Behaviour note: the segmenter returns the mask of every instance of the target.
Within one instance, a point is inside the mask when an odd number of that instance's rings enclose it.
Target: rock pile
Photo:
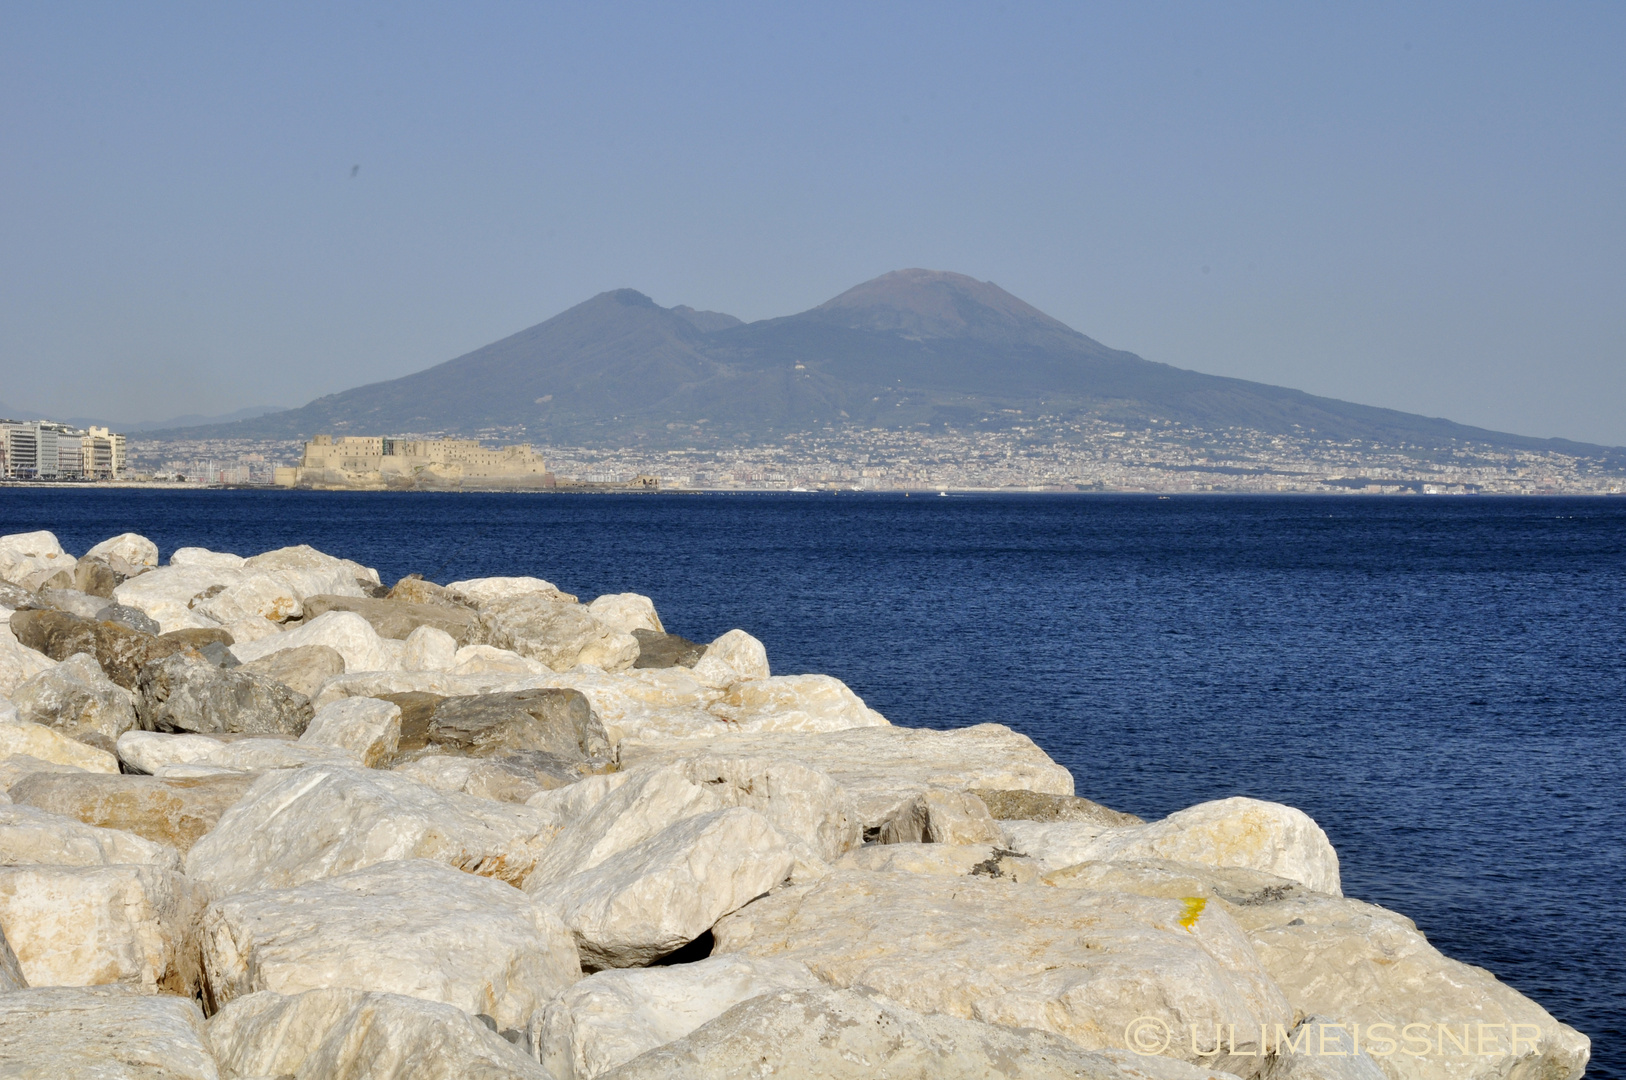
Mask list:
[[[0,1077],[366,1080],[804,1077],[1426,1080],[1580,1077],[1590,1043],[1487,972],[1441,956],[1405,917],[1342,895],[1337,855],[1316,822],[1290,806],[1233,797],[1146,822],[1076,795],[1073,777],[1026,737],[995,723],[944,731],[894,727],[836,678],[772,674],[763,644],[739,629],[704,645],[667,631],[649,598],[623,592],[584,603],[539,578],[503,577],[434,584],[414,574],[385,589],[374,570],[300,545],[248,557],[183,547],[162,564],[152,542],[125,533],[74,559],[48,531],[0,538]]]

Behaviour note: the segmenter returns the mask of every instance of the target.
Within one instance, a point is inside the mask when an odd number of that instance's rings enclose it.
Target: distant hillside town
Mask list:
[[[0,419],[0,477],[13,480],[48,481],[106,481],[122,479],[126,464],[126,436],[103,427],[75,428],[68,425],[45,420],[24,421]]]
[[[385,436],[334,436],[321,433],[306,443],[299,466],[275,469],[274,480],[278,486],[329,488],[460,488],[466,485],[509,489],[553,487],[554,479],[546,470],[543,460],[528,443],[490,449],[471,439],[398,439]]]

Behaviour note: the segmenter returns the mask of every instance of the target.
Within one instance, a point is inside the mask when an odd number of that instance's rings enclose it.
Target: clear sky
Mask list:
[[[1626,5],[834,4],[7,4],[0,6],[0,403],[129,421],[285,403],[424,368],[540,321],[616,286],[752,319],[801,311],[886,270],[922,265],[991,280],[1092,337],[1159,361],[1524,433],[1626,445]]]

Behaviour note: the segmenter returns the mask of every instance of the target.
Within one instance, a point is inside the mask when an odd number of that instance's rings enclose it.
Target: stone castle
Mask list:
[[[551,486],[552,477],[546,471],[544,461],[528,443],[496,448],[483,447],[478,440],[411,440],[377,436],[336,436],[321,434],[306,443],[300,466],[276,469],[275,481],[279,486],[324,488],[457,487],[535,488]]]

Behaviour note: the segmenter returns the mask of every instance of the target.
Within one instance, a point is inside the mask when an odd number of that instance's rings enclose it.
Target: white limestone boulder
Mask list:
[[[305,745],[333,748],[344,752],[367,767],[373,767],[396,753],[401,731],[401,709],[393,703],[373,698],[350,698],[327,705],[317,711],[299,741]]]
[[[320,988],[344,988],[400,994],[451,1004],[472,1015],[490,1015],[501,1030],[523,1031],[541,1005],[582,976],[574,940],[558,919],[511,886],[427,860],[381,862],[356,872],[284,889],[240,893],[212,903],[202,919],[201,949],[207,984],[216,1006],[263,989],[289,995]]]
[[[132,994],[116,988],[75,989],[50,987],[0,994],[0,1075],[19,1080],[219,1080],[219,1073],[207,1043],[203,1013],[194,1002],[179,997]]]
[[[229,1079],[255,1077],[321,1080],[554,1080],[543,1068],[477,1018],[450,1005],[402,995],[321,988],[290,997],[264,991],[233,1000],[208,1022],[208,1037],[223,1076]]]
[[[563,672],[585,663],[610,671],[630,669],[638,656],[638,641],[630,634],[603,626],[580,604],[549,599],[545,594],[534,592],[488,601],[479,608],[480,622],[491,645],[537,660],[551,670]]]
[[[464,603],[478,610],[488,605],[525,596],[538,596],[551,601],[573,603],[576,598],[561,591],[551,583],[538,578],[522,577],[489,577],[452,582],[445,587],[445,591],[454,601]]]
[[[1364,1047],[1379,1054],[1380,1065],[1397,1080],[1490,1080],[1513,1076],[1579,1078],[1590,1055],[1590,1040],[1486,971],[1442,955],[1407,918],[1366,903],[1324,894],[1302,893],[1278,899],[1224,905],[1246,934],[1260,962],[1297,1011],[1362,1026]],[[1372,1027],[1383,1024],[1393,1027],[1385,1036],[1398,1041],[1405,1024],[1425,1026],[1431,1050],[1422,1054],[1389,1050],[1372,1041]],[[1460,1041],[1467,1026],[1472,1049],[1465,1054],[1441,1032],[1446,1028]],[[1515,1053],[1511,1040],[1514,1024],[1523,1040]],[[1486,1040],[1482,1052],[1478,1040],[1483,1032]]]
[[[131,532],[126,532],[110,538],[95,545],[86,552],[84,558],[99,558],[108,560],[116,565],[121,562],[132,569],[159,567],[159,550],[156,544],[144,536]],[[127,572],[127,576],[136,576]]]
[[[835,863],[835,868],[883,872],[899,872],[951,877],[977,876],[997,881],[1031,883],[1040,880],[1043,871],[1033,861],[994,844],[908,843],[878,843],[863,846],[850,851]]]
[[[815,860],[831,861],[861,842],[858,819],[845,792],[830,777],[793,759],[735,757],[702,754],[627,773],[610,791],[607,784],[588,790],[598,800],[562,829],[524,885],[530,891],[593,868],[616,854],[643,843],[679,821],[734,807],[744,807],[761,814],[781,833],[801,843]]]
[[[270,770],[296,769],[316,765],[331,765],[343,767],[356,767],[362,764],[360,757],[348,749],[280,738],[238,738],[224,743],[202,759],[160,767],[153,774],[162,777],[211,775],[217,772],[239,772],[258,773]]]
[[[734,629],[726,632],[709,644],[705,652],[692,670],[693,677],[704,684],[720,689],[726,688],[736,683],[770,677],[770,669],[765,648],[759,640],[742,630]]]
[[[445,670],[453,676],[497,674],[511,676],[528,676],[549,674],[552,670],[538,660],[529,658],[511,650],[485,644],[476,644],[457,648]]]
[[[8,698],[0,697],[0,723],[16,723],[21,720],[16,707]]]
[[[369,595],[361,583],[376,587],[380,583],[377,572],[352,561],[328,555],[308,545],[296,545],[258,554],[243,561],[242,568],[247,574],[263,574],[277,578],[294,591],[301,601],[307,596],[326,595],[361,597]]]
[[[732,729],[742,732],[828,732],[860,727],[888,726],[888,722],[881,714],[870,708],[840,680],[826,675],[768,676],[732,684],[710,707],[710,711],[728,722]]]
[[[1180,1031],[1191,1023],[1237,1025],[1237,1047],[1216,1058],[1170,1052],[1190,1062],[1250,1076],[1259,1069],[1258,1049],[1241,1034],[1296,1021],[1292,1007],[1260,962],[1239,925],[1222,909],[1178,900],[915,874],[841,870],[813,883],[782,889],[721,920],[714,929],[715,951],[798,959],[831,986],[869,986],[914,1010],[1055,1032],[1086,1049],[1123,1048],[1126,1027],[1138,1018],[1150,1017]]]
[[[290,887],[397,859],[425,858],[517,884],[524,879],[558,831],[542,815],[526,807],[440,792],[390,772],[322,765],[263,775],[242,799],[223,814],[215,828],[193,845],[187,856],[186,873],[211,887],[218,896],[253,890]]]
[[[391,650],[385,648],[381,639],[368,621],[358,613],[337,610],[326,612],[307,623],[275,635],[232,647],[233,654],[246,665],[277,652],[310,645],[324,645],[332,648],[343,657],[347,671],[376,671],[399,670],[399,664]]]
[[[217,552],[201,547],[182,547],[173,551],[168,561],[169,566],[189,568],[206,568],[216,570],[240,570],[246,561],[242,556],[224,552]]]
[[[0,606],[0,698],[8,699],[18,686],[35,676],[55,666],[56,662],[43,654],[18,642],[7,623],[12,612]]]
[[[405,647],[402,659],[402,668],[407,671],[445,671],[457,665],[458,645],[452,635],[437,627],[425,625],[417,627],[405,640]]]
[[[24,755],[57,764],[70,766],[92,772],[115,773],[119,772],[118,759],[113,754],[70,738],[54,729],[40,724],[20,720],[13,723],[0,724],[0,759],[16,755]]]
[[[218,623],[195,611],[193,604],[206,601],[211,592],[216,595],[242,578],[240,569],[206,561],[194,564],[176,563],[173,555],[170,564],[124,581],[113,590],[115,602],[141,611],[158,622],[161,632],[167,633],[175,630],[217,627]]]
[[[153,842],[123,830],[96,827],[65,816],[29,806],[0,804],[0,865],[37,865],[95,867],[117,865],[145,865],[178,872],[180,868],[179,854],[173,846]]]
[[[346,672],[345,658],[327,644],[298,646],[270,652],[256,660],[242,664],[241,669],[245,672],[265,677],[285,685],[314,702],[320,690],[328,680]],[[244,642],[261,640],[258,638],[246,638]]]
[[[67,866],[33,865],[0,866],[0,923],[30,986],[84,986],[120,984],[148,993],[192,994],[198,983],[194,929],[206,895],[180,874],[153,864]]]
[[[613,792],[641,773],[618,772],[589,775],[576,783],[538,793],[526,800],[526,805],[543,815],[545,819],[561,828],[578,822]]]
[[[681,1038],[740,1003],[766,993],[823,986],[805,966],[797,962],[736,956],[713,956],[693,963],[654,968],[605,970],[588,976],[557,995],[532,1021],[530,1040],[555,1080],[588,1080],[651,1050]]]
[[[269,623],[279,623],[302,615],[301,597],[279,575],[244,573],[237,580],[203,599],[192,601],[191,608],[194,612],[223,625],[235,625],[256,619]],[[255,640],[268,635],[251,632],[249,636]]]
[[[929,788],[1027,790],[1063,795],[1073,795],[1072,776],[1025,736],[995,723],[943,731],[886,726],[813,734],[770,732],[722,736],[704,744],[708,754],[788,758],[798,760],[831,777],[851,796],[865,828],[876,828],[915,796]],[[646,743],[623,748],[623,767],[668,761],[694,754],[692,746]]]
[[[1111,831],[1111,827],[1092,822],[1044,822],[1017,820],[998,821],[1004,847],[1020,852],[1033,860],[1045,871],[1057,870],[1095,858],[1096,842],[1103,834]]]
[[[759,1077],[795,1077],[799,1080],[853,1080],[872,1077],[923,1078],[943,1080],[1128,1080],[1128,1075],[1102,1055],[1090,1053],[1056,1035],[1044,1031],[1018,1030],[950,1015],[930,1015],[914,1011],[871,990],[819,988],[772,992],[743,1002],[685,1036],[600,1075],[607,1080],[755,1080]],[[1227,1074],[1188,1068],[1174,1080],[1219,1080]]]
[[[40,588],[62,571],[71,577],[77,561],[74,556],[66,553],[53,533],[43,530],[34,532],[0,536],[0,578],[31,590]]]
[[[155,774],[165,766],[205,762],[209,755],[220,750],[224,744],[221,739],[199,734],[174,734],[136,730],[122,734],[116,742],[117,757],[128,769],[145,774]]]
[[[637,628],[661,633],[665,632],[652,600],[646,596],[634,593],[619,593],[599,596],[587,606],[588,613],[602,624],[614,630],[630,633]]]
[[[1165,859],[1179,862],[1253,869],[1298,882],[1315,891],[1341,896],[1338,857],[1323,831],[1308,815],[1290,806],[1242,797],[1236,797],[1199,804],[1155,822],[1104,831],[1081,847],[1066,846],[1066,857],[1078,862]],[[1038,856],[1048,866],[1054,866],[1061,855]],[[1049,834],[1061,836],[1064,830],[1052,827]],[[1020,846],[1021,840],[1013,834],[1012,843]],[[1081,832],[1090,826],[1074,825]]]
[[[81,739],[89,736],[110,742],[136,726],[137,720],[134,696],[108,678],[93,655],[78,653],[20,683],[10,695],[20,719],[51,727],[72,738]]]
[[[519,763],[446,754],[426,754],[392,767],[390,771],[442,792],[459,793],[500,802],[528,804],[530,799],[548,790],[539,782],[536,771]]]
[[[798,862],[789,842],[766,818],[752,810],[737,807],[686,819],[582,872],[526,891],[540,904],[554,911],[575,936],[585,969],[644,966],[701,936],[723,917],[784,882]]]
[[[972,793],[938,788],[928,788],[900,807],[880,825],[878,840],[880,844],[921,843],[960,845],[999,843],[1005,838],[999,823],[995,822],[984,803]]]

